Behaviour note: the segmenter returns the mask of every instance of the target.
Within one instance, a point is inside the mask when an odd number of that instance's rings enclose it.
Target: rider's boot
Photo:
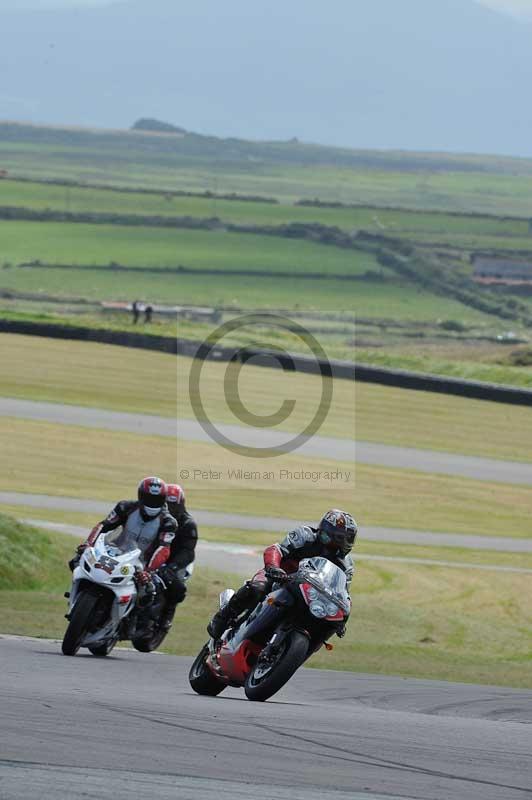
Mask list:
[[[170,630],[176,610],[177,604],[167,604],[161,615],[159,623],[159,627],[166,633]]]
[[[207,631],[212,638],[219,639],[223,632],[245,611],[254,607],[260,598],[260,589],[249,580],[236,592],[226,605],[215,614],[207,626]]]
[[[214,615],[207,626],[207,631],[213,639],[219,639],[223,633],[229,626],[231,622],[238,616],[230,609],[228,604]]]

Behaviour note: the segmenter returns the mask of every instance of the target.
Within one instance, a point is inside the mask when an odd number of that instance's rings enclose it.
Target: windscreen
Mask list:
[[[326,558],[317,557],[317,558],[306,559],[301,562],[299,572],[302,577],[315,587],[329,596],[341,601],[341,605],[349,605],[349,599],[346,575],[340,568]]]
[[[99,548],[105,551],[109,556],[114,557],[130,553],[138,549],[138,544],[130,539],[131,538],[122,534],[122,529],[117,529],[119,530],[112,531],[100,537],[98,541]]]

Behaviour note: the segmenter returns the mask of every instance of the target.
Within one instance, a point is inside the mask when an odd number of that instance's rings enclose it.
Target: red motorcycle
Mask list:
[[[204,646],[194,661],[189,674],[190,685],[198,694],[216,696],[228,686],[243,687],[249,700],[266,701],[283,687],[302,664],[325,643],[330,648],[327,641],[349,615],[351,606],[346,575],[341,569],[326,558],[316,557],[301,561],[298,572],[288,576],[282,584],[275,584],[271,593],[252,612],[246,612],[216,641],[212,639]],[[220,607],[224,607],[233,595],[233,590],[225,590],[220,596]]]

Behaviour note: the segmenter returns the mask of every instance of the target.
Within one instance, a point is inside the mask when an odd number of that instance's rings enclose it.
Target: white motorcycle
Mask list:
[[[117,547],[106,535],[101,535],[92,547],[86,548],[73,572],[71,592],[64,595],[69,598],[69,608],[66,618],[70,620],[62,642],[62,653],[73,657],[81,647],[86,647],[95,656],[107,656],[121,638],[130,638],[136,626],[133,619],[136,615],[138,591],[135,578],[137,572],[144,569],[139,548],[130,547]],[[132,627],[129,619],[131,614]]]

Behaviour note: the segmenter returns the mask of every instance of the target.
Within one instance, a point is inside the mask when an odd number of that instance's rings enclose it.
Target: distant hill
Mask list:
[[[532,159],[475,155],[388,150],[381,151],[343,148],[295,141],[258,141],[232,137],[225,138],[191,132],[168,123],[156,123],[155,128],[133,125],[131,129],[103,129],[66,126],[42,126],[0,120],[0,152],[6,148],[28,146],[28,153],[46,152],[42,147],[55,151],[61,146],[68,149],[75,148],[81,161],[87,159],[87,152],[97,153],[104,159],[123,162],[125,158],[140,162],[165,164],[169,168],[189,165],[193,162],[212,169],[227,165],[248,171],[250,167],[260,172],[261,165],[305,167],[313,166],[407,173],[460,173],[532,176]],[[72,161],[74,149],[69,156]]]
[[[186,134],[187,132],[185,129],[159,120],[148,118],[141,118],[134,123],[131,129],[135,131],[143,131],[164,133],[177,134]]]
[[[0,97],[0,118],[122,128],[141,116],[157,119],[185,121],[188,128],[207,134],[215,130],[224,138],[235,136],[250,139],[318,141],[347,147],[494,153],[532,156],[532,105],[529,101],[532,82],[532,27],[492,11],[471,0],[318,0],[270,0],[266,4],[243,0],[197,0],[193,3],[177,3],[173,0],[128,0],[107,6],[20,12],[0,11],[0,73],[10,77]]]

